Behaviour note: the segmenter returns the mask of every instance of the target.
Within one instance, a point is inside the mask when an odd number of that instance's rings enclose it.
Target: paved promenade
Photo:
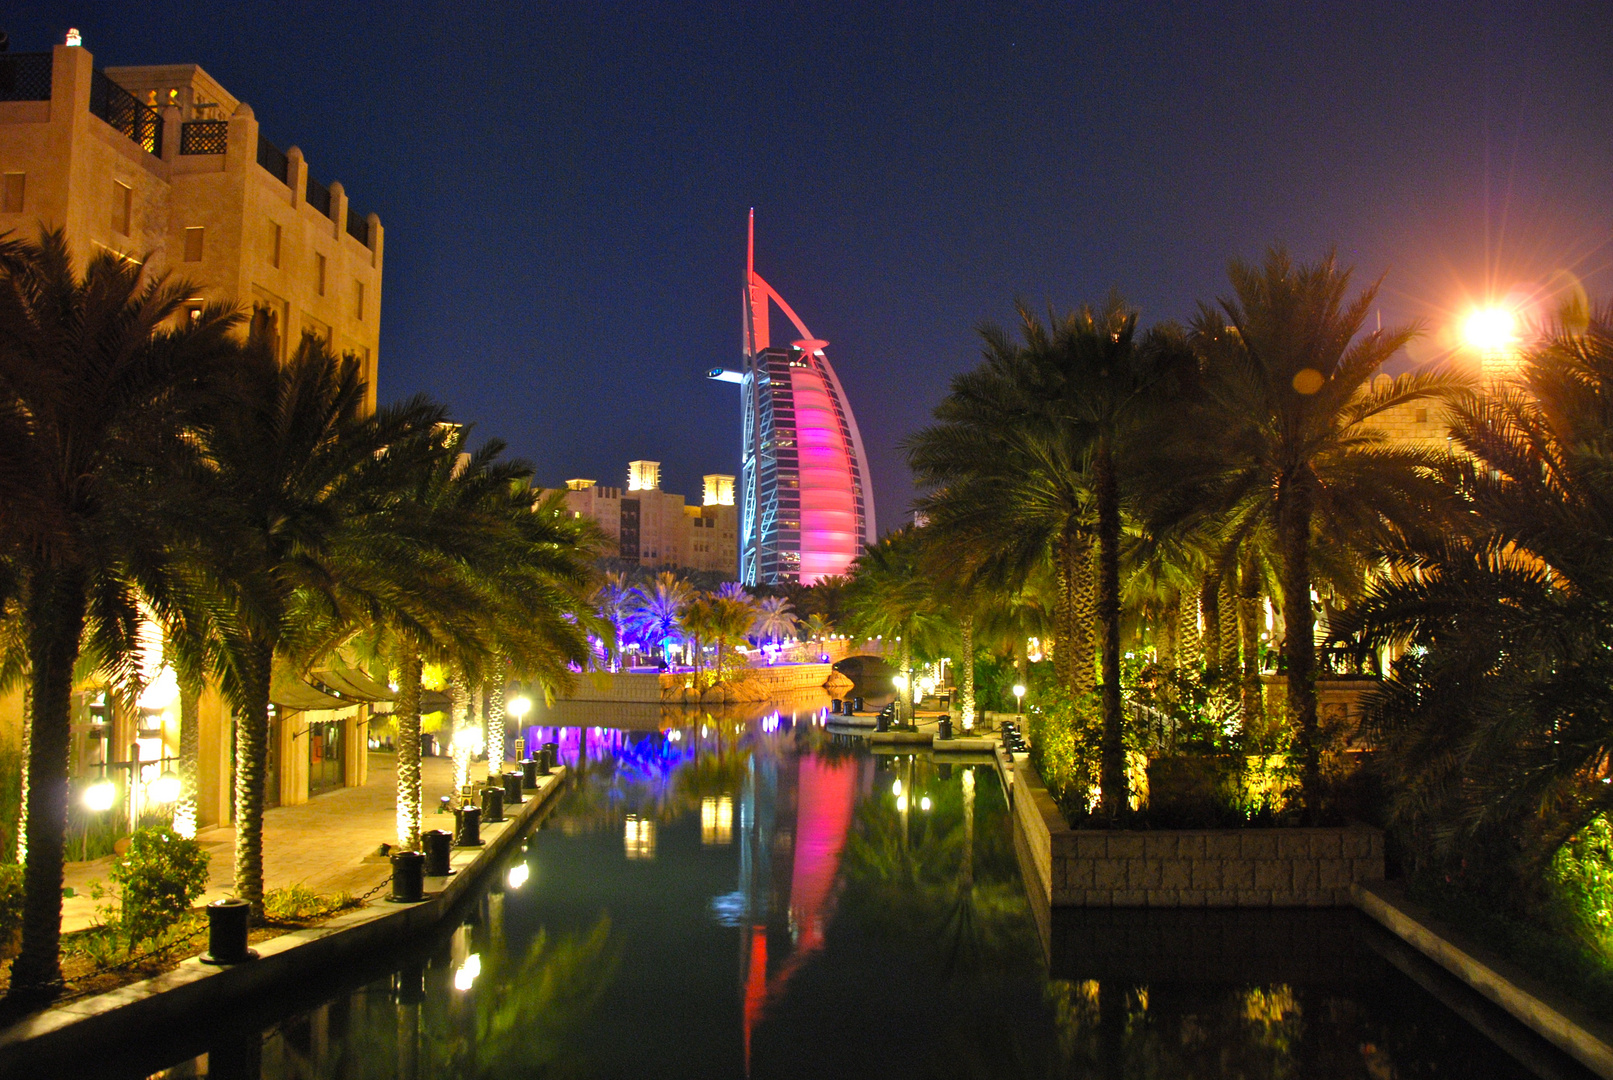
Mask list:
[[[361,788],[342,788],[314,797],[302,805],[268,809],[264,818],[264,873],[266,890],[300,883],[316,892],[362,894],[390,877],[390,862],[375,853],[381,844],[395,841],[396,762],[392,754],[370,754],[369,782]],[[69,933],[94,924],[96,902],[89,897],[89,883],[96,879],[109,884],[112,856],[85,862],[71,862],[66,865],[65,884],[78,894],[64,901],[62,930]],[[196,837],[210,856],[210,882],[202,904],[231,894],[233,881],[234,827],[205,828]],[[440,798],[452,788],[452,760],[444,757],[428,757],[423,760],[425,827],[452,829],[452,816],[435,814]]]

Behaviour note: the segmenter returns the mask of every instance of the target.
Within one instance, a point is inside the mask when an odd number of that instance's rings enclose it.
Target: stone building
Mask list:
[[[355,210],[340,183],[319,183],[296,146],[283,152],[262,133],[254,112],[195,64],[97,69],[91,52],[75,44],[39,53],[0,53],[0,229],[31,240],[41,228],[64,228],[75,261],[81,268],[96,252],[109,251],[195,285],[194,305],[222,301],[240,305],[285,358],[308,332],[360,358],[371,406],[375,404],[384,235],[378,217]],[[307,678],[276,674],[268,799],[270,805],[297,803],[328,788],[365,782],[371,709],[392,694],[364,673],[333,662]],[[141,790],[177,765],[180,707],[170,674],[160,675],[139,703],[122,706],[93,684],[75,694],[71,763],[77,785],[106,775],[125,792],[136,770]],[[200,755],[195,826],[228,823],[232,817],[233,726],[229,708],[211,685],[200,702]],[[0,740],[15,746],[20,738],[21,694],[0,698]]]
[[[734,501],[734,476],[718,474],[705,475],[702,505],[686,505],[684,496],[663,491],[660,487],[658,461],[630,461],[627,488],[600,485],[590,479],[566,480],[566,502],[575,514],[595,521],[608,538],[607,554],[648,567],[709,571],[732,575],[738,570],[738,516]]]

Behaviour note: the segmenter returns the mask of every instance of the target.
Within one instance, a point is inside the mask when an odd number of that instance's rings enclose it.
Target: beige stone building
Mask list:
[[[95,69],[93,55],[82,47],[58,46],[49,53],[0,55],[0,229],[31,238],[41,226],[64,227],[80,265],[95,251],[114,251],[197,285],[197,299],[230,301],[251,310],[258,325],[274,334],[282,355],[296,347],[303,333],[313,333],[361,359],[374,406],[384,237],[378,217],[354,209],[340,183],[320,184],[295,145],[283,152],[263,135],[254,113],[196,64]]]
[[[699,570],[735,575],[738,569],[738,515],[734,500],[734,476],[719,474],[705,475],[702,505],[687,505],[684,496],[663,491],[660,486],[658,461],[630,461],[626,488],[599,485],[592,479],[567,480],[565,500],[575,515],[595,521],[609,538],[608,554],[648,567]]]
[[[63,227],[79,266],[99,251],[113,252],[195,285],[194,303],[229,301],[250,312],[255,328],[270,333],[283,359],[308,332],[361,359],[372,410],[375,404],[384,235],[378,217],[354,209],[340,183],[320,184],[295,146],[283,152],[262,134],[254,112],[195,64],[97,69],[90,51],[65,44],[45,53],[0,53],[0,230],[31,239],[43,228]],[[298,803],[326,789],[365,782],[371,709],[392,694],[362,673],[334,663],[306,678],[276,678],[268,798],[271,805]],[[180,708],[169,677],[134,706],[119,706],[92,684],[75,695],[71,764],[77,785],[106,775],[126,794],[137,757],[140,798],[150,798],[151,782],[177,766]],[[212,687],[201,698],[197,826],[228,822],[232,816],[233,723],[227,705]],[[20,736],[21,700],[15,693],[0,701],[0,740],[16,745]]]

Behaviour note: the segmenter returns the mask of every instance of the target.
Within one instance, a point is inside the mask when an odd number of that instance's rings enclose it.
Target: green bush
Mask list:
[[[16,864],[0,864],[0,948],[4,948],[21,925],[23,909],[23,866]]]
[[[11,863],[16,861],[19,824],[21,820],[20,812],[22,761],[20,746],[9,742],[0,742],[0,863]]]
[[[320,919],[357,905],[357,901],[348,892],[341,892],[333,895],[316,893],[305,885],[296,884],[267,891],[264,897],[265,913],[269,920],[276,922],[302,922]]]
[[[209,875],[208,857],[196,841],[185,839],[166,826],[147,826],[134,833],[127,854],[114,863],[111,874],[121,893],[120,925],[132,950],[138,942],[157,939],[181,920],[205,891]]]

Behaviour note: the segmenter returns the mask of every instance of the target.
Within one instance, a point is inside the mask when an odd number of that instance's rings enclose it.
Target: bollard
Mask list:
[[[416,903],[424,900],[423,885],[423,874],[425,857],[422,853],[413,851],[397,851],[390,856],[392,871],[392,892],[389,898],[393,903]]]
[[[222,965],[240,963],[257,957],[256,952],[248,947],[248,932],[251,907],[247,901],[234,898],[225,898],[206,905],[209,923],[209,949],[200,959],[206,963]]]
[[[952,738],[952,722],[950,716],[943,716],[938,721],[939,738],[943,740],[948,740]]]
[[[504,792],[502,787],[487,786],[482,788],[481,795],[481,806],[482,814],[481,819],[483,823],[499,823],[505,820],[503,812],[503,798]]]
[[[531,790],[537,788],[537,761],[531,757],[521,761],[521,781],[524,789]]]
[[[552,760],[549,749],[546,746],[538,750],[535,767],[535,771],[538,776],[546,776],[550,774],[552,765]]]
[[[455,838],[455,847],[479,847],[483,845],[479,834],[481,811],[478,807],[471,805],[464,805],[456,811],[457,834]]]
[[[522,776],[512,773],[502,774],[503,798],[505,805],[519,805],[524,801],[522,795]]]
[[[829,711],[831,715],[842,713],[842,699],[837,697],[832,699]]]
[[[446,877],[453,873],[450,863],[450,856],[453,839],[452,835],[446,831],[438,829],[421,833],[421,841],[425,859],[423,872],[425,876]]]
[[[864,707],[864,700],[862,696],[857,696],[852,699],[854,703],[853,709],[857,712],[861,712]]]
[[[558,742],[545,742],[543,747],[547,752],[547,759],[549,767],[552,770],[559,767],[562,764],[560,754],[560,747]]]

